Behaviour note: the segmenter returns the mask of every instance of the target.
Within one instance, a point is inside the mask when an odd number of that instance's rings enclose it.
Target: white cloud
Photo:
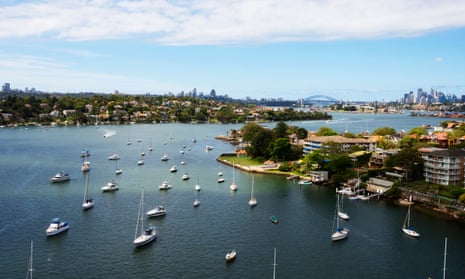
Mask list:
[[[443,62],[444,59],[441,57],[435,57],[434,60],[435,62],[439,63]]]
[[[304,41],[417,36],[434,31],[465,26],[465,1],[448,0],[438,1],[416,0],[379,0],[375,1],[355,0],[350,1],[332,0],[292,0],[288,1],[276,0],[191,0],[170,1],[166,0],[113,0],[60,0],[34,1],[30,0],[19,4],[0,4],[0,38],[17,38],[34,36],[57,38],[67,40],[97,40],[128,37],[145,36],[159,43],[177,45],[254,43],[263,43],[285,41]]]
[[[73,64],[60,63],[53,60],[41,57],[17,55],[13,56],[0,53],[0,76],[4,80],[13,82],[11,87],[16,88],[33,87],[39,90],[51,92],[70,92],[70,87],[75,92],[86,91],[111,93],[116,89],[124,93],[137,93],[141,94],[150,91],[158,93],[165,93],[165,88],[176,88],[176,85],[170,84],[153,79],[147,79],[129,76],[117,75],[88,71],[81,71],[73,69]]]

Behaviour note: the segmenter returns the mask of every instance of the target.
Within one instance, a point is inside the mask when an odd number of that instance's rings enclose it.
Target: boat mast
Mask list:
[[[84,203],[82,204],[87,203],[88,189],[88,182],[89,178],[89,174],[88,172],[86,173],[85,188],[83,202]]]
[[[275,275],[276,271],[276,264],[277,266],[276,261],[276,248],[274,248],[274,255],[273,270],[273,279],[275,279],[276,275],[275,277],[276,273]]]
[[[143,231],[143,217],[141,217],[141,215],[143,211],[143,202],[144,192],[144,188],[142,188],[140,202],[138,216],[136,226],[134,239],[138,238],[137,237],[139,225],[139,222],[141,222],[141,227]]]
[[[446,264],[447,248],[447,237],[445,237],[444,252],[443,268],[443,279],[447,278],[446,277]]]
[[[31,240],[30,257],[29,261],[28,270],[26,277],[26,279],[32,279],[33,277],[33,240]]]

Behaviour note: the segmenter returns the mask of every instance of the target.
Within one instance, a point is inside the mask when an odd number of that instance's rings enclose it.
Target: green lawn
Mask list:
[[[222,156],[218,159],[228,161],[232,163],[237,164],[244,166],[248,166],[261,165],[263,164],[263,162],[253,159],[245,157],[227,156]]]

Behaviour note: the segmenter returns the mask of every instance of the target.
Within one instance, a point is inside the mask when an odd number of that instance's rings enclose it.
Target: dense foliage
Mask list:
[[[106,123],[117,124],[132,122],[156,123],[163,122],[178,122],[182,123],[199,122],[244,123],[248,120],[255,121],[319,120],[332,118],[325,112],[299,111],[289,108],[282,110],[270,110],[250,104],[245,104],[241,102],[223,102],[218,100],[189,97],[162,96],[144,95],[99,94],[76,94],[72,95],[60,94],[42,94],[37,96],[25,96],[9,95],[0,97],[0,125],[17,124],[48,124],[52,122],[72,125],[78,122],[82,124],[91,124],[97,121]]]

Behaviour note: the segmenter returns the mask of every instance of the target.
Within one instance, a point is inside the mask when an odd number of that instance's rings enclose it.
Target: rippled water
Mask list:
[[[236,170],[235,177],[239,190],[233,194],[229,189],[232,178],[232,169],[217,163],[215,159],[220,153],[234,150],[234,146],[214,140],[214,136],[242,127],[238,125],[197,125],[165,124],[124,126],[9,129],[0,129],[0,211],[0,278],[17,278],[26,276],[30,240],[34,240],[34,278],[272,278],[273,249],[277,248],[276,278],[415,278],[440,277],[442,272],[443,247],[444,237],[448,235],[448,278],[460,278],[464,273],[465,230],[463,226],[417,210],[412,211],[412,221],[422,234],[421,239],[410,239],[399,232],[407,210],[382,201],[345,201],[345,207],[352,217],[348,224],[351,230],[348,240],[334,243],[329,239],[332,230],[335,201],[334,189],[315,186],[301,187],[283,177],[255,175],[255,192],[258,202],[257,207],[251,209],[247,204],[249,198],[252,178],[250,174]],[[141,249],[136,249],[132,243],[136,223],[141,187],[145,189],[145,210],[162,203],[169,212],[165,217],[146,220],[158,228],[159,237],[155,242]],[[89,193],[97,202],[93,209],[84,212],[81,208],[84,186],[84,177],[80,171],[80,152],[83,147],[90,149],[92,168],[90,175]],[[113,153],[120,153],[119,165],[125,173],[116,178],[121,189],[114,193],[101,193],[100,188],[114,177],[115,162],[106,159]],[[70,231],[55,237],[46,238],[45,230],[52,217],[60,217],[70,223]],[[69,170],[73,180],[62,184],[51,184],[49,178],[62,169]],[[191,205],[195,197],[194,186],[198,180],[202,188],[199,194],[201,204],[197,209]],[[238,253],[236,261],[225,264],[224,256],[229,248],[235,248]],[[159,191],[157,186],[167,178],[174,188],[166,192]],[[141,150],[146,151],[145,164],[141,167],[136,164]],[[223,171],[227,182],[218,185],[216,179],[218,170]],[[311,128],[321,124],[302,122],[295,125]],[[166,152],[171,157],[168,163],[161,162],[160,157]],[[190,181],[182,181],[181,176],[186,171],[192,176]],[[175,175],[168,172],[171,165],[177,165],[179,170]],[[270,215],[278,216],[280,224],[271,224]],[[115,135],[106,138],[102,137],[108,129],[115,131]],[[205,145],[215,146],[211,152],[205,152]],[[180,154],[183,144],[187,145],[184,155]],[[151,152],[147,150],[150,142],[155,149]],[[133,145],[126,145],[129,138]],[[194,136],[198,143],[191,142]]]

